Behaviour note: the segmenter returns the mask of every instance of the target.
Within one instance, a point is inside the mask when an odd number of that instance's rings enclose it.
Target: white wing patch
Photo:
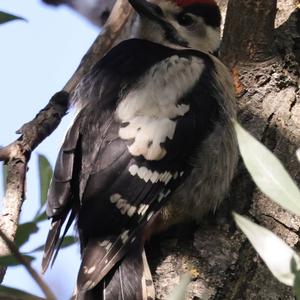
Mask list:
[[[118,106],[116,112],[116,117],[125,125],[119,129],[119,136],[125,140],[133,140],[133,142],[128,148],[129,152],[134,156],[143,156],[148,160],[160,160],[167,154],[162,144],[168,139],[172,139],[174,135],[176,127],[176,121],[171,120],[184,115],[190,110],[190,106],[186,104],[179,104],[178,101],[190,90],[201,75],[204,68],[203,62],[200,58],[192,57],[187,58],[174,55],[153,66],[149,71],[125,98],[121,102]]]
[[[149,206],[148,204],[143,204],[143,203],[139,205],[139,208],[137,212],[138,214],[143,216],[146,212],[148,210]]]
[[[83,270],[84,274],[91,274],[96,270],[96,266],[92,266],[91,268],[86,267],[88,266],[83,266]]]
[[[161,202],[164,198],[168,197],[171,192],[171,190],[169,189],[165,192],[160,192],[160,193],[158,197],[158,202]]]
[[[129,230],[126,230],[120,235],[122,243],[125,244],[127,241],[129,237],[128,232],[129,234]]]
[[[114,204],[115,204],[116,208],[119,209],[120,213],[123,215],[127,213],[128,216],[131,217],[133,216],[137,209],[137,207],[133,205],[130,204],[126,199],[122,198],[123,197],[119,194],[117,193],[110,196],[110,202]]]
[[[119,132],[119,136],[123,139],[127,140],[130,139],[134,139],[134,141],[128,148],[131,154],[135,156],[143,155],[147,160],[158,160],[164,157],[166,153],[166,150],[162,148],[161,143],[165,142],[167,138],[171,139],[173,138],[176,126],[176,122],[171,120],[167,118],[162,118],[143,116],[138,116],[140,117],[135,117],[129,122],[128,126],[120,128]]]
[[[156,171],[152,171],[149,169],[143,166],[144,167],[138,167],[138,166],[134,164],[129,167],[129,173],[133,176],[137,176],[141,179],[145,181],[146,183],[150,180],[153,183],[161,182],[167,185],[172,178],[176,179],[178,175],[178,171],[173,174],[170,172],[166,171],[162,173],[160,173]]]

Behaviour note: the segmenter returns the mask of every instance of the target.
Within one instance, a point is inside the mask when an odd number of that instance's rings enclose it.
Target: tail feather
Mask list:
[[[72,211],[69,218],[63,233],[61,239],[59,239],[61,230],[65,220],[68,214],[68,212],[66,213],[62,216],[58,218],[53,217],[52,221],[50,230],[49,230],[44,249],[44,255],[42,261],[42,273],[44,274],[47,270],[49,266],[51,261],[52,261],[51,266],[52,266],[57,256],[59,250],[62,244],[64,238],[73,221],[75,217],[75,213]]]
[[[61,246],[63,242],[64,238],[66,235],[76,216],[76,213],[73,211],[72,211],[69,218],[65,228],[61,237],[59,241],[56,242],[56,245],[54,245],[54,249],[52,250],[56,249],[52,259],[51,266],[52,267],[56,259]]]
[[[133,248],[129,251],[125,257],[117,263],[117,264],[95,287],[90,290],[82,290],[78,289],[72,299],[81,300],[148,300],[155,299],[155,295],[153,283],[144,249],[140,244],[135,244]]]
[[[90,290],[94,288],[110,271],[128,252],[135,248],[140,247],[141,242],[136,239],[140,232],[141,228],[138,228],[134,230],[126,230],[121,234],[117,236],[112,236],[105,239],[98,240],[96,239],[90,239],[83,251],[83,256],[77,280],[77,287],[81,290]]]
[[[154,300],[155,298],[155,290],[151,273],[145,251],[143,248],[142,256],[143,270],[142,283],[143,299],[152,300],[150,299]]]
[[[50,230],[49,230],[47,238],[44,249],[44,255],[42,261],[42,273],[45,273],[49,265],[55,249],[56,245],[58,241],[63,221],[62,219],[56,219],[58,220],[53,219],[52,221]]]

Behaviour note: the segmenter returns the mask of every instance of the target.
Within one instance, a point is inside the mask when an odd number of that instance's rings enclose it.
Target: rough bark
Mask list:
[[[209,216],[194,228],[177,229],[170,232],[168,236],[158,237],[148,245],[148,252],[151,256],[151,264],[154,275],[158,299],[165,299],[179,281],[181,274],[189,270],[193,270],[194,280],[190,283],[187,299],[212,299],[217,300],[264,299],[294,299],[291,288],[284,286],[274,278],[243,235],[234,226],[231,215],[232,210],[245,214],[276,233],[295,249],[299,249],[299,234],[300,218],[290,214],[272,202],[259,192],[241,162],[240,164],[230,194],[215,215]],[[276,23],[278,27],[275,31],[272,25],[274,21],[275,1],[257,1],[231,0],[228,9],[228,22],[225,26],[222,54],[227,63],[232,68],[238,95],[239,121],[278,156],[298,183],[300,179],[299,164],[294,153],[300,144],[299,49],[300,25],[300,12],[296,8],[296,1],[289,0],[279,1]],[[259,19],[253,19],[258,13]],[[223,8],[226,1],[221,1]]]
[[[228,8],[226,16],[226,26],[224,30],[224,34],[221,51],[222,61],[229,63],[236,62],[265,61],[273,56],[275,51],[274,46],[274,28],[276,9],[276,0],[229,0],[228,4]]]
[[[188,299],[239,299],[293,299],[291,289],[279,283],[272,276],[243,235],[235,228],[231,216],[231,210],[246,214],[272,230],[297,249],[299,249],[299,234],[300,218],[291,215],[269,200],[258,191],[241,162],[231,192],[215,215],[210,215],[197,226],[186,225],[156,238],[148,245],[148,253],[155,282],[158,299],[166,299],[172,289],[179,281],[181,274],[189,270],[193,270],[194,280],[189,286]],[[276,23],[278,28],[273,31],[275,0],[230,0],[228,12],[228,23],[225,29],[222,51],[223,58],[232,69],[238,94],[239,114],[239,121],[269,147],[284,163],[298,183],[300,179],[299,164],[294,154],[300,143],[299,61],[300,21],[300,13],[296,9],[296,0],[278,0],[278,7]],[[71,90],[80,76],[67,84]],[[222,8],[226,9],[227,0],[219,0]],[[73,0],[46,0],[50,2],[68,2]]]

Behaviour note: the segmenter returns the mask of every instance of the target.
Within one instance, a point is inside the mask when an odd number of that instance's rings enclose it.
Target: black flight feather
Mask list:
[[[144,40],[133,39],[122,42],[115,47],[93,67],[80,83],[73,97],[82,107],[66,137],[58,157],[48,197],[47,215],[53,219],[53,228],[49,233],[45,247],[44,270],[48,266],[58,242],[61,227],[70,211],[72,218],[76,215],[81,244],[82,262],[78,277],[77,299],[94,299],[93,294],[114,293],[109,291],[110,278],[116,278],[111,286],[117,285],[120,292],[117,299],[135,299],[127,296],[124,274],[135,264],[139,264],[137,270],[145,269],[145,260],[141,259],[143,248],[140,243],[146,226],[153,216],[188,175],[192,167],[189,158],[213,129],[220,109],[215,96],[208,91],[215,89],[211,80],[214,71],[212,61],[208,55],[194,50],[176,50]],[[172,56],[188,57],[197,57],[205,61],[205,67],[200,78],[195,78],[194,88],[178,99],[178,104],[188,104],[191,109],[185,114],[176,118],[176,128],[172,139],[168,139],[161,145],[166,150],[166,154],[160,161],[150,161],[141,156],[133,156],[128,149],[133,141],[120,139],[119,129],[126,125],[116,118],[115,111],[118,105],[138,83],[151,67]],[[143,168],[150,174],[160,174],[160,178],[165,174],[164,180],[146,181],[140,174],[134,174],[129,168]],[[140,286],[142,281],[141,277],[135,285]],[[138,254],[134,260],[134,253]]]

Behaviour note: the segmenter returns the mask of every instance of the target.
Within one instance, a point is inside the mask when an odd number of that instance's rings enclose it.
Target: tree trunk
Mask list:
[[[294,299],[291,289],[278,282],[267,269],[244,236],[236,229],[231,216],[232,210],[245,214],[272,230],[292,246],[299,249],[299,233],[300,219],[291,215],[272,202],[259,192],[241,162],[232,186],[232,190],[215,215],[210,215],[197,226],[180,226],[161,236],[154,238],[148,245],[147,250],[155,282],[158,299],[166,299],[180,279],[181,274],[193,270],[194,277],[188,288],[188,299],[241,300],[256,299]],[[296,180],[300,181],[299,164],[294,153],[300,144],[299,62],[300,54],[300,12],[296,8],[297,0],[278,0],[276,22],[277,28],[273,29],[276,12],[276,0],[230,0],[227,7],[227,0],[218,0],[224,16],[227,9],[226,22],[221,50],[221,58],[232,70],[238,96],[239,121],[280,158]],[[84,14],[75,4],[78,0],[43,0],[47,2],[66,3],[96,24],[101,25],[95,21],[102,11],[92,10],[92,15]],[[103,4],[107,1],[97,0],[93,3]]]
[[[148,252],[151,257],[152,270],[154,275],[158,299],[166,299],[179,280],[180,276],[188,270],[193,270],[194,279],[189,286],[187,299],[212,299],[216,300],[233,299],[237,300],[260,299],[294,299],[292,289],[278,282],[260,259],[244,236],[234,226],[231,214],[232,210],[248,215],[262,225],[267,227],[277,234],[289,244],[297,249],[299,245],[299,235],[300,218],[293,216],[272,202],[259,192],[241,162],[230,194],[215,215],[209,216],[198,226],[170,233],[170,237],[156,238],[148,247]],[[274,31],[274,22],[276,7],[276,0],[229,0],[221,54],[223,60],[232,70],[238,95],[239,121],[280,158],[294,178],[299,182],[300,178],[299,165],[295,153],[300,144],[300,116],[299,69],[296,45],[299,41],[300,21],[300,13],[296,9],[296,3],[291,0],[278,1],[277,23],[282,24]]]

